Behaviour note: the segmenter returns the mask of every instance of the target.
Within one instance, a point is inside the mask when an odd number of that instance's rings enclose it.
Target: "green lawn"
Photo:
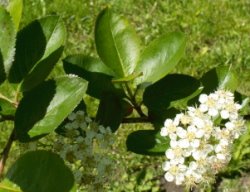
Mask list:
[[[68,33],[68,43],[64,54],[80,53],[96,55],[95,47],[93,37],[93,32],[95,19],[100,10],[110,4],[117,13],[122,14],[130,20],[136,29],[145,44],[155,38],[162,34],[173,31],[181,31],[185,33],[188,40],[186,54],[178,66],[176,72],[183,73],[187,73],[195,76],[199,76],[210,68],[221,65],[231,66],[240,74],[241,82],[240,91],[250,94],[250,74],[249,76],[250,68],[250,38],[249,34],[250,30],[250,2],[247,0],[222,0],[212,1],[180,0],[176,1],[166,0],[136,0],[76,0],[72,1],[66,0],[62,3],[62,1],[58,0],[51,1],[47,0],[34,1],[30,0],[24,0],[25,5],[23,21],[23,25],[35,18],[50,14],[57,14],[61,15],[67,25]]]

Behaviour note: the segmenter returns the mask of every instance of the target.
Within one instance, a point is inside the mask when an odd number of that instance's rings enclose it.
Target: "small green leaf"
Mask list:
[[[113,132],[115,132],[119,127],[125,114],[123,100],[119,97],[118,96],[111,93],[108,93],[104,94],[100,101],[100,102],[96,117],[96,121],[100,124],[107,127],[108,126],[110,127]]]
[[[74,178],[72,173],[69,168],[65,165],[63,161],[58,155],[51,152],[45,151],[32,151],[34,152],[29,152],[21,156],[10,168],[7,173],[6,177],[12,182],[16,184],[25,192],[69,192],[74,186]]]
[[[140,54],[140,40],[137,35],[133,27],[129,25],[128,21],[121,17],[116,15],[108,8],[105,8],[99,15],[96,22],[95,29],[95,40],[97,51],[100,57],[104,63],[113,70],[118,78],[124,77],[129,75],[133,72]]]
[[[146,82],[153,83],[164,77],[166,75],[174,68],[183,55],[185,50],[186,41],[183,34],[178,32],[174,32],[176,33],[172,33],[164,35],[149,44],[143,52],[134,71],[136,73],[143,73],[143,75],[139,77],[135,80],[136,84],[141,84],[139,83]]]
[[[14,107],[13,103],[11,103],[8,101],[1,98],[0,99],[0,115],[14,115],[16,110],[15,105]]]
[[[16,112],[15,125],[16,132],[18,140],[22,142],[26,142],[37,139],[55,130],[71,112],[78,104],[82,99],[87,87],[87,83],[83,79],[76,77],[63,76],[54,80],[50,80],[42,83],[30,91],[25,93],[23,98],[20,103]]]
[[[10,15],[4,8],[0,6],[0,43],[0,52],[2,57],[2,61],[0,61],[0,83],[4,81],[11,67],[13,61],[15,50],[15,40],[16,32],[14,24]],[[4,72],[3,69],[3,65],[4,67]],[[5,75],[4,73],[5,70]]]
[[[13,19],[15,25],[16,31],[18,31],[19,25],[21,19],[23,6],[23,1],[21,0],[10,0],[9,4],[7,9],[8,9],[9,12]]]
[[[164,155],[166,150],[169,148],[169,139],[165,137],[160,136],[159,131],[151,130],[140,130],[138,131],[132,132],[128,137],[126,142],[127,148],[127,150],[131,151],[138,154],[147,155]]]
[[[221,67],[214,68],[203,75],[201,79],[200,79],[204,87],[203,92],[206,93],[210,93],[214,91],[219,88],[233,91],[237,90],[238,82],[237,74],[229,68],[225,66],[221,66]]]
[[[122,89],[117,86],[117,88],[113,85],[111,80],[112,80],[114,74],[111,69],[110,69],[105,65],[98,59],[92,57],[81,55],[72,55],[63,60],[63,65],[64,69],[67,74],[74,74],[79,76],[85,79],[89,82],[87,92],[90,96],[100,99],[101,99],[103,95],[107,92],[112,92],[115,94],[120,95],[124,95],[124,93]]]
[[[143,101],[144,103],[150,110],[155,111],[164,110],[170,107],[171,103],[172,102],[176,102],[180,101],[183,103],[184,98],[186,103],[187,102],[187,98],[192,99],[188,96],[190,96],[198,90],[200,86],[200,82],[196,79],[192,77],[187,75],[176,74],[172,74],[166,76],[162,79],[151,85],[146,88],[143,97]]]

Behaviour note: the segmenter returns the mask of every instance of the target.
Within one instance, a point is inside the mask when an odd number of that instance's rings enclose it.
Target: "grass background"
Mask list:
[[[24,0],[25,5],[22,23],[24,25],[35,18],[50,14],[56,14],[61,15],[65,22],[68,30],[68,43],[65,51],[65,55],[77,53],[96,55],[93,36],[94,24],[97,15],[106,5],[111,5],[114,11],[127,17],[135,28],[145,44],[156,38],[162,34],[174,31],[182,31],[186,36],[188,40],[186,54],[174,72],[190,74],[194,76],[200,76],[209,69],[221,65],[232,66],[239,74],[241,80],[240,91],[246,93],[250,94],[250,53],[250,0],[224,0],[208,1],[186,0],[178,0],[174,1],[170,0],[82,0],[64,0],[63,2],[59,0],[38,0],[34,1],[30,0]]]
[[[68,41],[62,58],[75,53],[80,53],[95,56],[97,55],[95,48],[93,31],[96,17],[101,10],[108,5],[112,7],[114,11],[128,18],[145,44],[156,38],[162,34],[174,31],[182,31],[188,39],[187,43],[186,54],[173,72],[187,74],[198,77],[211,68],[222,65],[231,67],[239,73],[240,84],[238,91],[250,96],[250,0],[222,0],[210,1],[188,0],[78,0],[24,0],[24,4],[23,17],[21,23],[21,28],[34,19],[47,15],[56,14],[61,16],[65,22],[68,33]],[[125,191],[158,191],[159,182],[156,178],[163,173],[160,168],[160,159],[136,155],[125,151],[124,140],[131,130],[148,128],[148,125],[141,124],[134,126],[124,126],[119,129],[119,142],[117,146],[120,150],[120,158],[125,162],[129,162],[127,166],[122,170],[121,181],[113,183],[118,192],[122,189]],[[245,175],[244,180],[240,179],[233,181],[225,181],[221,191],[243,191],[247,192],[249,184],[249,177]],[[0,124],[0,148],[2,148],[8,136],[11,125]],[[60,61],[52,74],[63,73]],[[13,90],[2,86],[0,90],[6,92],[11,95]],[[13,146],[12,155],[14,156],[18,154],[18,147]]]

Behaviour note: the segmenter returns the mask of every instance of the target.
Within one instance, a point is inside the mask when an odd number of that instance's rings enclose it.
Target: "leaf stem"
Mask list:
[[[6,100],[7,101],[13,105],[13,106],[17,107],[17,103],[16,102],[11,100],[5,96],[1,93],[0,94],[0,99]]]
[[[125,83],[126,90],[128,94],[128,96],[134,108],[140,116],[141,117],[145,117],[143,118],[147,117],[143,112],[140,106],[141,105],[138,105],[135,98],[135,94],[133,94],[128,84],[129,83]]]
[[[1,154],[0,165],[0,178],[3,177],[4,168],[6,163],[6,161],[8,157],[12,144],[15,139],[15,130],[14,128],[10,136],[6,145]]]

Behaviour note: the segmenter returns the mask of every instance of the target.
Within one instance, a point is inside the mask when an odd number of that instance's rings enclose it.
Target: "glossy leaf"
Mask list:
[[[44,53],[46,45],[46,39],[42,29],[42,27],[39,21],[40,20],[35,20],[30,24],[22,29],[22,30],[18,32],[17,36],[16,45],[16,52],[13,64],[10,69],[8,78],[9,82],[14,83],[20,83],[23,79],[29,72],[34,66],[36,62],[38,62],[42,57]]]
[[[112,92],[115,94],[120,95],[124,95],[124,93],[121,88],[117,87],[117,88],[113,85],[111,80],[112,80],[114,74],[111,69],[110,69],[105,65],[98,59],[92,57],[81,55],[72,55],[63,60],[63,64],[65,72],[68,74],[74,74],[79,76],[85,79],[89,82],[88,86],[87,93],[88,94],[99,99],[101,99],[103,95],[107,92]]]
[[[134,71],[134,72],[138,74],[144,74],[136,79],[136,83],[139,84],[143,82],[153,83],[164,77],[166,75],[174,68],[179,61],[183,55],[185,50],[186,41],[183,34],[178,32],[174,32],[176,33],[172,33],[164,35],[149,44],[143,52]]]
[[[63,160],[56,154],[46,151],[34,151],[32,152],[28,152],[20,157],[10,168],[7,173],[6,177],[12,182],[16,184],[20,187],[22,191],[29,192],[47,192],[51,191],[56,192],[69,192],[74,185],[74,178],[72,173],[69,168],[65,165]]]
[[[0,6],[0,51],[2,59],[0,61],[0,83],[4,81],[9,71],[13,61],[15,50],[15,40],[16,32],[14,24],[10,15],[4,8]]]
[[[66,38],[66,30],[64,25],[61,19],[57,16],[49,16],[33,22],[22,30],[17,37],[17,47],[15,61],[9,77],[10,82],[17,83],[21,82],[23,80],[21,88],[22,88],[22,91],[26,91],[34,87],[40,83],[48,76],[50,72],[61,56]]]
[[[91,79],[90,78],[90,72],[97,73],[102,73],[109,76],[114,76],[114,72],[104,64],[98,59],[93,57],[82,55],[72,55],[67,57],[63,60],[64,64],[64,69],[66,73],[71,74],[69,73],[75,74],[84,78],[87,80]]]
[[[20,21],[21,20],[23,5],[23,0],[10,0],[8,7],[8,10],[13,19],[15,26],[16,30],[18,30]]]
[[[237,89],[238,83],[237,74],[231,70],[227,67],[226,66],[222,66],[222,67],[215,68],[209,71],[203,75],[201,79],[200,79],[204,87],[203,92],[206,93],[210,93],[214,91],[219,88],[225,89],[229,90],[234,91]]]
[[[41,60],[37,63],[36,63],[34,67],[25,78],[22,84],[22,91],[26,91],[34,87],[46,78],[55,65],[59,59],[63,51],[64,46],[66,39],[66,29],[64,25],[62,20],[57,16],[49,16],[39,20],[43,29],[44,35],[45,35],[47,44],[46,45],[45,52]]]
[[[124,77],[129,75],[133,72],[140,54],[140,41],[133,27],[129,25],[128,21],[122,17],[115,15],[109,8],[105,8],[99,15],[96,22],[95,29],[95,40],[97,51],[100,57],[104,63],[114,71],[117,77]]]
[[[40,83],[47,77],[57,62],[61,56],[63,51],[63,47],[60,47],[52,53],[48,57],[43,59],[39,61],[36,65],[24,79],[21,85],[21,90],[23,91],[27,91],[38,85]]]
[[[87,82],[78,77],[65,76],[51,80],[44,82],[30,91],[26,93],[20,103],[16,112],[15,125],[16,132],[18,140],[22,142],[26,142],[37,139],[55,130],[71,112],[78,104],[82,99],[87,87]]]
[[[115,132],[119,127],[121,123],[123,118],[126,114],[126,111],[124,111],[124,106],[123,102],[126,102],[119,97],[111,93],[107,93],[105,94],[104,94],[100,101],[100,102],[96,117],[96,121],[100,124],[107,127],[108,126],[110,127],[113,132]]]
[[[138,154],[147,155],[163,155],[166,153],[165,152],[169,146],[169,139],[165,137],[160,136],[159,132],[154,130],[141,130],[133,132],[128,136],[126,143],[127,147],[127,150],[131,151]]]
[[[187,98],[199,89],[200,85],[200,82],[196,79],[192,77],[187,75],[175,74],[170,74],[172,75],[168,75],[162,79],[151,85],[146,88],[144,93],[143,96],[143,101],[144,103],[150,110],[155,111],[164,110],[170,107],[172,101],[173,102],[177,102],[182,100],[182,101]]]

